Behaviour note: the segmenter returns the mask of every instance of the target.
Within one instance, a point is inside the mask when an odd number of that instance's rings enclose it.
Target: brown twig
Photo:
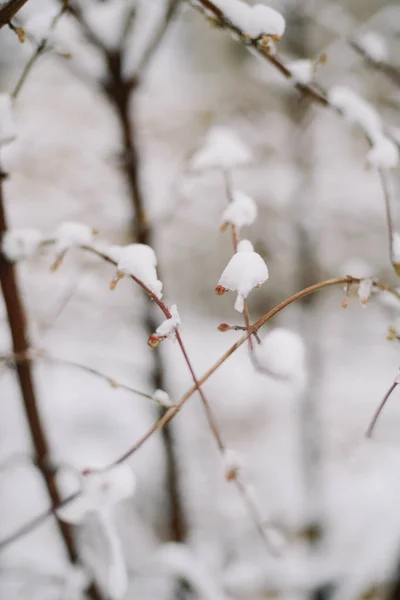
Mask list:
[[[197,391],[199,386],[203,385],[221,366],[248,338],[248,332],[238,340],[199,378],[197,378],[197,383],[188,390],[173,407],[169,409],[136,441],[134,445],[130,448],[114,462],[104,468],[108,469],[125,461],[140,449],[145,442],[155,433],[164,428],[176,415],[188,399]],[[358,284],[363,280],[349,276],[334,278],[323,281],[308,287],[298,292],[280,303],[267,313],[251,326],[251,333],[256,332],[267,322],[277,314],[293,303],[304,298],[308,295],[329,287],[340,285]],[[31,521],[12,534],[6,539],[0,542],[0,549],[19,539],[34,528]],[[381,291],[388,291],[400,300],[400,293],[381,282],[374,282],[374,286]],[[115,264],[113,261],[96,249],[89,247],[83,247],[88,251],[92,252],[110,263]],[[55,511],[53,509],[36,518],[34,522],[41,522]],[[137,280],[131,276],[132,279]]]
[[[15,16],[20,9],[26,4],[28,0],[9,0],[5,5],[0,8],[0,28],[8,24]]]
[[[44,427],[40,415],[30,360],[16,363],[16,370],[24,408],[34,448],[34,462],[42,473],[52,505],[52,510],[60,505],[61,499],[50,460],[50,452]],[[6,260],[5,256],[0,252],[0,278],[1,288],[6,308],[8,322],[11,334],[13,353],[17,355],[26,354],[29,348],[26,317],[17,281],[15,266]],[[71,530],[69,525],[57,519],[57,526],[64,542],[67,553],[72,563],[78,563],[78,556]],[[6,175],[0,172],[0,239],[7,232],[7,226],[5,208],[3,183]],[[93,583],[90,589],[91,600],[100,600],[101,596]]]
[[[63,0],[62,5],[58,14],[52,20],[48,34],[42,39],[26,64],[17,82],[11,95],[15,100],[20,92],[28,76],[36,62],[45,51],[48,47],[49,35],[54,29],[60,19],[67,9],[68,5],[68,0]]]
[[[371,421],[366,433],[366,437],[370,438],[372,436],[373,430],[380,415],[387,401],[396,387],[397,387],[398,383],[395,381],[390,387],[383,399],[376,410]]]

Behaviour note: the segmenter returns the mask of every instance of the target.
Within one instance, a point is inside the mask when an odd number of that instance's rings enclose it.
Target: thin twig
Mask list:
[[[46,36],[42,39],[26,64],[16,85],[11,95],[15,100],[20,92],[31,70],[37,61],[47,48],[50,34],[54,29],[62,16],[67,9],[68,3],[64,0],[61,7],[59,12],[55,16],[52,21],[50,25],[49,31]]]
[[[372,436],[373,430],[380,415],[387,401],[396,387],[397,387],[398,383],[395,381],[390,387],[383,399],[376,410],[371,421],[366,433],[366,437],[370,438]]]
[[[136,441],[134,445],[130,448],[114,462],[104,468],[106,470],[111,468],[125,461],[140,449],[145,442],[155,433],[159,431],[174,418],[188,399],[197,391],[199,386],[203,385],[220,367],[248,338],[248,332],[237,341],[209,368],[205,374],[197,379],[197,383],[188,390],[173,407],[169,409]],[[267,322],[277,314],[291,304],[311,294],[326,288],[339,285],[358,284],[363,280],[349,276],[329,279],[308,287],[283,301],[267,313],[250,327],[252,334],[259,329]],[[29,532],[35,527],[34,523],[38,522],[40,523],[54,512],[54,509],[41,515],[32,521],[20,528],[6,539],[0,542],[0,549],[19,539]],[[386,284],[379,282],[374,282],[374,286],[378,289],[384,291],[388,291],[400,299],[400,294]],[[85,246],[85,250],[92,251],[97,255],[104,258],[107,262],[115,264],[112,260],[107,257],[97,250]],[[132,275],[132,279],[136,280]]]
[[[0,28],[8,24],[15,16],[20,9],[26,4],[28,0],[9,0],[5,5],[0,8]]]

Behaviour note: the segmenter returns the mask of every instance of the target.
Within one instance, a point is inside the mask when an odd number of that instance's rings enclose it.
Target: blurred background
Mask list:
[[[339,275],[372,276],[395,287],[398,283],[389,259],[383,192],[377,171],[365,169],[366,142],[362,134],[339,116],[303,98],[290,82],[182,0],[172,7],[165,0],[72,0],[49,37],[48,49],[35,63],[15,100],[16,140],[0,149],[2,168],[10,175],[2,186],[10,228],[34,227],[50,235],[62,221],[79,221],[99,230],[99,237],[115,244],[150,243],[156,252],[167,305],[177,304],[182,320],[181,332],[196,373],[201,376],[241,334],[216,330],[221,322],[243,325],[230,294],[218,298],[213,291],[233,251],[230,233],[220,231],[221,216],[228,202],[221,172],[192,170],[191,159],[211,127],[224,126],[235,132],[252,151],[251,163],[231,171],[232,184],[252,197],[258,206],[258,221],[242,231],[269,266],[269,281],[249,296],[251,322],[293,293],[316,282]],[[400,315],[400,304],[376,293],[364,308],[355,296],[343,310],[343,287],[326,289],[288,307],[266,326],[263,335],[278,327],[296,333],[295,343],[304,345],[305,384],[255,372],[245,344],[203,385],[226,445],[243,455],[243,476],[264,519],[285,531],[288,540],[280,559],[268,553],[236,487],[225,480],[223,461],[212,436],[198,395],[194,395],[166,429],[150,438],[128,461],[137,482],[134,496],[118,504],[116,517],[129,577],[126,599],[281,599],[344,600],[400,598],[400,396],[395,390],[371,440],[364,437],[369,420],[399,369],[399,348],[385,337]],[[60,490],[70,468],[103,467],[124,453],[156,419],[160,410],[147,399],[110,386],[94,374],[67,363],[73,361],[149,394],[161,387],[176,401],[193,383],[177,345],[167,339],[156,352],[147,346],[147,337],[164,318],[134,283],[125,278],[112,294],[108,286],[115,269],[94,257],[72,249],[57,272],[51,272],[51,250],[18,264],[17,271],[32,348],[43,348],[54,360],[33,361],[35,391],[53,467],[58,470]],[[271,0],[269,5],[283,13],[287,27],[278,49],[285,60],[328,58],[316,71],[316,79],[324,90],[339,84],[349,87],[377,107],[391,135],[400,139],[400,87],[353,49],[350,42],[372,32],[385,45],[387,62],[400,72],[400,8],[394,1]],[[50,505],[44,479],[33,458],[35,454],[13,363],[4,359],[0,367],[0,541]],[[6,599],[84,598],[81,570],[72,569],[53,517],[0,551],[0,593]],[[30,56],[48,31],[61,5],[53,0],[29,0],[12,22],[26,29],[24,44],[8,26],[0,29],[0,93],[12,93]],[[99,585],[101,599],[112,597],[103,578],[108,559],[103,538],[91,521],[72,528],[81,566]],[[5,305],[0,304],[0,354],[6,358],[12,350]],[[283,336],[275,351],[277,362],[293,355],[293,337]],[[395,228],[400,228],[397,212],[399,173],[393,170]],[[133,77],[134,83],[128,91],[123,83]]]

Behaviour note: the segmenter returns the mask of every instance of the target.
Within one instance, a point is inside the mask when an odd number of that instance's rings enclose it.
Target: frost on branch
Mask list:
[[[175,332],[181,323],[180,317],[176,305],[171,305],[170,311],[171,317],[162,322],[153,334],[149,337],[148,344],[152,347],[156,347],[162,341],[168,338],[175,338]]]
[[[397,145],[389,139],[383,135],[376,139],[373,145],[367,154],[367,165],[379,169],[392,169],[397,167],[399,163],[399,150]]]
[[[239,312],[243,312],[244,305],[244,301],[247,297],[253,288],[261,286],[268,278],[268,269],[266,263],[258,253],[254,252],[252,244],[247,240],[242,240],[238,245],[238,250],[232,257],[223,272],[216,288],[216,294],[221,295],[229,291],[236,291],[238,295],[235,304],[235,309]]]
[[[168,394],[168,393],[161,389],[157,389],[152,395],[152,399],[159,404],[165,408],[170,408],[174,406],[176,406],[175,405],[170,398]]]
[[[227,481],[231,481],[236,479],[239,471],[243,468],[244,462],[243,457],[236,451],[230,448],[226,448],[223,453],[223,457],[225,477]]]
[[[285,328],[275,328],[266,334],[260,345],[256,346],[255,350],[255,354],[258,365],[272,376],[277,378],[295,380],[302,382],[306,379],[305,354],[305,348],[303,340],[298,334]]]
[[[143,244],[133,244],[123,247],[115,246],[111,246],[106,253],[109,257],[117,263],[117,272],[110,284],[110,289],[115,289],[119,280],[125,276],[132,276],[138,279],[154,293],[158,299],[162,299],[162,291],[163,283],[158,279],[156,270],[157,264],[157,258],[155,252],[150,246]]]
[[[3,235],[2,242],[2,252],[7,259],[11,262],[15,262],[33,256],[38,250],[43,239],[41,232],[35,229],[30,229],[17,229],[8,231]]]
[[[10,143],[15,138],[16,134],[16,129],[13,112],[13,108],[11,96],[7,94],[0,94],[0,147],[5,144]]]
[[[389,52],[388,45],[384,37],[380,34],[374,31],[370,31],[364,33],[357,37],[356,41],[357,45],[366,56],[373,61],[378,63],[387,61],[389,57]]]
[[[267,6],[259,4],[251,6],[240,0],[214,0],[214,4],[222,11],[229,22],[241,31],[246,36],[254,40],[258,39],[263,36],[268,36],[276,40],[280,39],[284,33],[285,29],[285,21],[282,15],[275,10]]]
[[[294,80],[301,84],[306,85],[312,82],[314,77],[315,71],[315,63],[308,59],[301,59],[290,62],[287,66]]]
[[[235,131],[221,126],[218,126],[211,129],[207,134],[202,145],[192,159],[191,166],[194,170],[202,170],[216,168],[227,170],[247,164],[251,161],[252,155],[250,150]]]
[[[232,201],[224,211],[222,217],[222,223],[221,228],[224,232],[228,225],[234,225],[239,229],[244,226],[253,224],[257,216],[257,206],[253,199],[246,194],[238,190],[232,190]]]

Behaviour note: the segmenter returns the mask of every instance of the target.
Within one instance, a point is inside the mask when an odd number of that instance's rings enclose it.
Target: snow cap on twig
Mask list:
[[[251,243],[247,240],[242,240],[238,245],[238,250],[232,257],[223,272],[216,287],[216,294],[221,295],[229,291],[236,291],[238,295],[235,304],[235,309],[239,312],[243,312],[244,305],[244,301],[254,287],[260,287],[268,278],[268,269],[266,263],[259,254],[255,252]]]
[[[2,251],[4,255],[10,262],[14,262],[31,257],[37,252],[43,239],[43,236],[41,232],[35,229],[25,228],[27,229],[20,229],[10,230],[5,233],[2,238]]]
[[[217,168],[226,170],[245,165],[251,161],[252,155],[250,150],[235,131],[226,127],[216,126],[209,130],[205,137],[202,145],[192,158],[191,167],[195,170],[203,170]]]
[[[133,244],[123,247],[115,246],[111,246],[106,253],[113,261],[117,263],[117,271],[110,285],[111,290],[115,288],[119,280],[125,276],[132,276],[141,281],[158,299],[162,299],[162,289],[163,285],[157,276],[157,258],[155,252],[150,246],[143,244]]]
[[[151,347],[156,347],[162,341],[168,338],[174,339],[176,330],[180,326],[181,322],[180,316],[176,305],[172,305],[170,309],[171,317],[163,321],[156,330],[149,338],[148,343]]]

